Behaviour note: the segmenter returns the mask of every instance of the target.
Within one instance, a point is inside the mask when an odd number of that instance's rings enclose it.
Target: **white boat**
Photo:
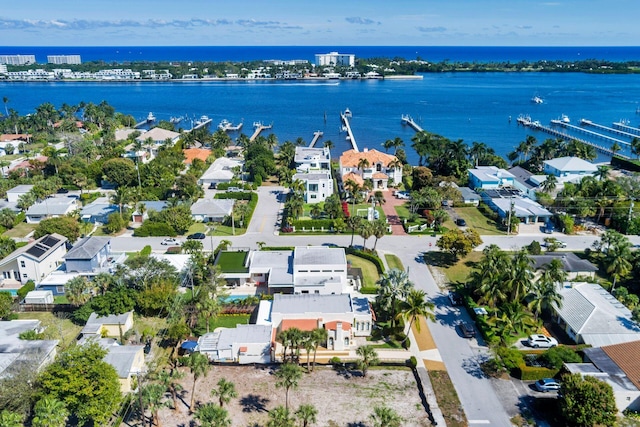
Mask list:
[[[564,123],[568,123],[566,124],[570,123],[570,119],[567,115],[563,114],[561,116],[561,121]]]
[[[218,126],[218,129],[220,129],[224,131],[228,129],[228,128],[233,125],[226,119],[222,119]]]
[[[346,108],[343,114],[346,117],[350,118],[352,117],[352,113],[349,108]]]
[[[156,118],[152,112],[149,112],[149,113],[146,120],[148,121],[146,122],[153,122],[157,119]]]
[[[253,127],[256,128],[262,127],[263,125],[263,123],[259,121],[257,121],[253,123]]]
[[[181,117],[171,117],[170,119],[170,123],[175,124],[177,124],[181,122],[183,118]]]
[[[202,115],[199,119],[195,121],[195,125],[198,126],[203,124],[211,120],[210,119],[208,116],[204,115]]]
[[[531,102],[535,103],[536,104],[543,104],[544,100],[540,97],[539,96],[535,96],[531,98]]]

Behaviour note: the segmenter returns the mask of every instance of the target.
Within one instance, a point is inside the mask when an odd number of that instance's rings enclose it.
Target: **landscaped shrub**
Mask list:
[[[18,289],[17,294],[20,300],[24,299],[28,292],[35,290],[35,283],[31,280],[29,280],[25,285]]]
[[[525,364],[524,357],[521,351],[511,348],[500,347],[497,353],[506,369],[511,371],[520,367]]]
[[[179,246],[170,246],[172,247],[168,247],[166,251],[166,254],[181,254],[182,252],[182,248]]]
[[[265,251],[286,251],[293,250],[296,248],[292,246],[265,246],[260,250]]]
[[[362,294],[369,294],[373,295],[377,294],[378,287],[372,286],[369,287],[364,286],[360,288],[359,292]]]
[[[500,219],[498,214],[492,210],[491,209],[488,205],[482,202],[478,204],[478,210],[485,216],[490,219],[497,222]]]
[[[322,228],[325,230],[329,230],[333,228],[334,220],[330,219],[315,219],[311,220],[291,220],[290,225],[296,228],[296,231],[302,231],[303,227],[307,231],[312,229],[319,230]]]
[[[374,254],[356,249],[351,247],[345,249],[346,253],[349,254],[354,255],[372,262],[377,268],[379,274],[383,274],[385,270],[384,266],[380,258]]]
[[[512,375],[524,381],[533,381],[538,380],[544,378],[553,378],[560,371],[557,369],[550,369],[543,367],[533,367],[527,366],[523,364],[519,368],[515,369]]]
[[[162,236],[166,236],[175,237],[177,234],[173,228],[169,225],[165,223],[158,222],[154,222],[146,221],[143,225],[136,229],[134,231],[133,235],[137,237]]]
[[[150,256],[152,252],[152,249],[150,245],[146,245],[140,252],[140,256]]]
[[[248,200],[248,209],[244,219],[244,222],[248,228],[248,226],[254,213],[256,207],[258,202],[258,194],[254,192],[246,192],[248,191],[243,192],[221,193],[216,194],[215,198],[220,199]]]
[[[529,254],[534,255],[540,255],[541,253],[541,246],[539,242],[535,240],[532,243],[526,247]]]
[[[549,349],[536,359],[550,369],[560,369],[563,365],[563,363],[578,363],[582,362],[582,358],[572,349],[568,347],[561,346],[559,347],[554,347]]]
[[[415,369],[417,366],[417,360],[415,356],[411,356],[408,362],[408,364],[410,367]]]

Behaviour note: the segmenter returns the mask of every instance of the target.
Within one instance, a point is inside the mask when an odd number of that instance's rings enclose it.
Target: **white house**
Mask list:
[[[566,156],[566,157],[555,158],[550,160],[545,160],[543,163],[543,170],[545,174],[550,174],[559,177],[566,177],[573,176],[578,177],[591,176],[598,170],[596,165],[577,157]]]
[[[520,196],[519,192],[515,190],[499,189],[489,189],[482,192],[481,197],[484,202],[494,211],[498,213],[499,217],[504,219],[508,218],[510,212],[518,218],[522,222],[526,224],[541,222],[547,222],[553,215],[552,213],[537,202],[528,198]]]
[[[231,182],[233,178],[239,176],[237,171],[241,171],[243,167],[243,161],[238,159],[232,159],[225,157],[220,157],[213,162],[200,178],[198,184],[207,186],[211,184],[227,183]]]
[[[36,223],[36,224],[45,219],[64,216],[79,208],[79,206],[75,198],[62,197],[58,198],[45,198],[44,200],[29,207],[26,213],[26,222],[31,224]]]
[[[504,187],[514,187],[515,176],[507,170],[493,166],[480,166],[468,170],[469,176],[469,188],[474,189],[496,189]]]
[[[211,222],[222,222],[225,217],[231,215],[235,203],[235,199],[198,199],[190,208],[193,219],[198,222],[202,222],[206,223]]]
[[[63,258],[67,251],[66,246],[67,238],[56,233],[44,236],[37,240],[23,247],[19,248],[0,261],[0,269],[3,279],[1,283],[10,282],[18,282],[24,284],[31,279],[37,284],[48,275],[63,263]]]
[[[631,311],[627,308],[600,285],[592,283],[575,283],[567,282],[559,292],[562,297],[562,304],[560,308],[554,306],[554,317],[556,321],[577,344],[587,344],[596,347],[640,340],[640,328],[637,323],[633,321]]]
[[[363,179],[368,179],[372,180],[374,190],[386,190],[389,185],[399,185],[402,181],[402,164],[396,156],[386,154],[374,149],[370,150],[366,148],[361,152],[353,150],[344,151],[339,160],[340,173],[343,183],[347,182],[345,176],[352,173],[358,175]],[[361,168],[365,164],[368,166]]]
[[[333,181],[331,174],[331,159],[330,150],[326,147],[321,148],[301,147],[296,147],[294,160],[296,165],[297,172],[293,177],[294,180],[299,180],[303,182],[305,187],[304,196],[306,203],[318,203],[323,201],[334,192]]]
[[[33,189],[34,185],[18,185],[6,191],[6,193],[8,202],[17,203],[19,198],[24,195],[28,193]]]
[[[20,373],[26,369],[31,372],[35,372],[39,371],[56,359],[58,340],[24,340],[19,338],[20,334],[27,331],[41,331],[40,320],[12,320],[10,321],[0,321],[0,378],[7,378]]]
[[[140,142],[145,143],[150,139],[157,145],[163,145],[167,140],[171,144],[175,143],[179,139],[180,135],[179,133],[171,131],[157,127],[143,133],[135,139]]]
[[[347,268],[346,254],[343,248],[334,248],[318,246],[319,247],[296,247],[294,252],[293,263],[293,282],[295,294],[340,294],[348,291]]]
[[[249,364],[254,363],[267,364],[272,362],[272,356],[271,352],[272,344],[272,327],[268,325],[239,324],[234,328],[218,328],[214,331],[201,336],[198,340],[197,351],[208,356],[209,360],[213,362],[232,362],[242,364]]]

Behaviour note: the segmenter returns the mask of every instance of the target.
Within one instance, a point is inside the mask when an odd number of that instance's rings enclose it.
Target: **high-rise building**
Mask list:
[[[81,59],[80,55],[48,55],[47,58],[48,63],[61,65],[62,64],[81,64]]]
[[[0,55],[0,64],[13,65],[28,65],[36,63],[35,55]]]
[[[341,54],[337,52],[332,52],[325,54],[315,54],[315,64],[318,66],[346,66],[353,67],[355,64],[355,54]]]

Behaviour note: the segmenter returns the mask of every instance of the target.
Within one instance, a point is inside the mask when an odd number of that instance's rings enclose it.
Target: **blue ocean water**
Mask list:
[[[597,59],[617,62],[635,60],[640,60],[640,47],[502,47],[454,46],[151,46],[89,47],[85,46],[69,47],[42,47],[6,46],[0,48],[0,55],[9,54],[34,54],[37,62],[45,63],[47,55],[80,54],[83,61],[127,62],[132,61],[243,61],[273,59],[305,59],[313,62],[315,54],[336,51],[353,54],[362,58],[381,57],[392,58],[397,57],[409,60],[419,58],[437,63],[445,60],[473,62],[508,61],[512,62],[546,60],[574,60]]]
[[[350,147],[341,128],[339,113],[348,107],[353,113],[351,124],[359,148],[379,148],[385,140],[401,137],[409,147],[415,131],[400,124],[402,114],[412,115],[424,129],[454,140],[462,139],[470,145],[473,141],[484,142],[495,149],[498,154],[505,155],[533,131],[516,125],[516,118],[523,113],[544,124],[566,113],[575,125],[582,117],[607,126],[622,119],[630,120],[631,125],[637,127],[640,122],[637,112],[640,101],[640,75],[599,75],[575,73],[442,73],[424,75],[422,80],[379,80],[315,82],[254,81],[250,82],[174,82],[96,83],[84,82],[20,83],[0,82],[0,96],[9,98],[8,106],[23,114],[31,113],[41,103],[50,102],[59,108],[63,103],[76,104],[82,101],[98,103],[105,100],[119,111],[143,120],[150,111],[159,119],[167,120],[174,116],[185,116],[180,125],[188,129],[192,121],[204,114],[211,117],[215,126],[222,119],[244,123],[244,132],[250,135],[252,122],[272,123],[274,132],[281,142],[301,137],[309,142],[317,129],[325,132],[322,141],[331,140],[335,145],[334,156]],[[318,52],[315,48],[279,48],[262,48],[261,58],[286,58],[286,52],[295,52],[291,58],[299,57],[297,52]],[[518,48],[520,54],[509,48],[473,48],[476,52],[497,49],[505,56],[522,57],[534,48]],[[417,155],[410,148],[406,150],[411,163],[417,163]],[[530,99],[535,95],[542,97],[544,104],[533,104]],[[551,136],[534,131],[537,139],[541,141]],[[215,49],[248,51],[252,48],[210,48]],[[378,55],[390,56],[391,48],[384,48]],[[628,54],[638,48],[618,48]],[[166,48],[170,54],[181,48]],[[265,50],[272,49],[273,55],[264,55]],[[87,48],[102,52],[104,48]],[[610,141],[601,143],[610,147]],[[555,50],[565,48],[539,48]]]

